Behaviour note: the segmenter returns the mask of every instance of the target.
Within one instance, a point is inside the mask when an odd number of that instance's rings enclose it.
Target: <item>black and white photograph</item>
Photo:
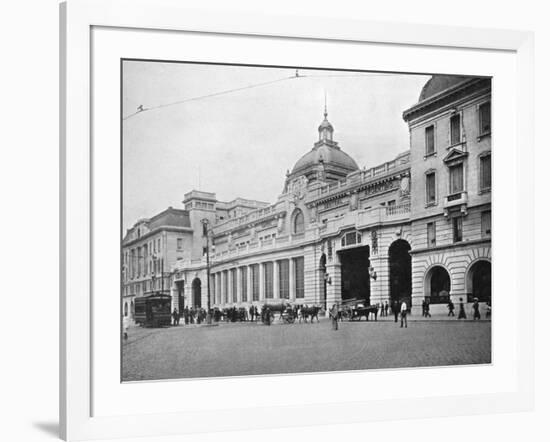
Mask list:
[[[491,78],[475,76],[321,69],[309,66],[259,66],[164,60],[121,59],[121,188],[120,297],[122,382],[408,368],[460,366],[492,363],[491,206]]]

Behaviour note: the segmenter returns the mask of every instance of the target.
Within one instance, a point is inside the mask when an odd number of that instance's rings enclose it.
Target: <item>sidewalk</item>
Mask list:
[[[430,317],[424,317],[420,314],[407,314],[407,321],[420,322],[440,322],[445,321],[450,322],[454,321],[455,322],[473,322],[473,314],[467,314],[467,318],[465,319],[458,320],[458,313],[455,313],[456,316],[447,316],[447,314],[434,314]],[[390,313],[387,317],[378,315],[378,321],[394,321],[394,315]],[[492,318],[486,318],[483,314],[479,321],[486,322],[490,322]],[[398,317],[398,321],[400,321],[400,317]]]

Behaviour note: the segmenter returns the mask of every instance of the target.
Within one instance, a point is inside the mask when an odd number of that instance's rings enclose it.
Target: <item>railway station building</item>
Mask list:
[[[370,168],[360,167],[338,142],[326,110],[313,143],[282,179],[282,192],[273,203],[238,198],[230,202],[218,201],[215,193],[193,190],[184,195],[183,209],[167,209],[178,214],[178,226],[156,225],[149,220],[144,239],[165,227],[167,237],[165,258],[167,285],[174,307],[180,311],[185,307],[244,307],[285,302],[329,307],[345,300],[362,299],[370,305],[407,299],[414,313],[419,313],[422,300],[430,300],[432,312],[445,311],[448,300],[469,302],[476,296],[483,302],[491,300],[491,146],[490,79],[434,75],[422,89],[418,102],[404,112],[403,117],[410,130],[410,146],[394,158]],[[137,229],[143,229],[148,222],[137,222],[123,240],[123,295],[138,294],[127,288],[136,282],[131,270],[143,254],[147,263],[153,259],[135,237]],[[158,269],[148,263],[145,268],[152,270],[141,277],[150,280]]]

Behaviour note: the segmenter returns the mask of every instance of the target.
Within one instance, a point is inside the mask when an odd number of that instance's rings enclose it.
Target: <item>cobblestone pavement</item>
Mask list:
[[[332,331],[330,320],[322,318],[320,323],[284,325],[276,322],[271,326],[252,323],[225,323],[215,326],[183,326],[154,329],[131,327],[129,331],[129,339],[123,343],[123,381],[199,377],[228,376],[327,371],[475,364],[491,363],[491,321],[410,321],[408,328],[401,328],[392,321],[370,321],[342,322],[338,331]]]

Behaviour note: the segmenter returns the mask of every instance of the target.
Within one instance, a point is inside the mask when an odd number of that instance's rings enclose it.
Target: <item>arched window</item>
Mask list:
[[[297,209],[295,212],[294,216],[293,225],[293,233],[295,234],[299,234],[304,232],[305,230],[305,225],[303,212],[301,210]]]

